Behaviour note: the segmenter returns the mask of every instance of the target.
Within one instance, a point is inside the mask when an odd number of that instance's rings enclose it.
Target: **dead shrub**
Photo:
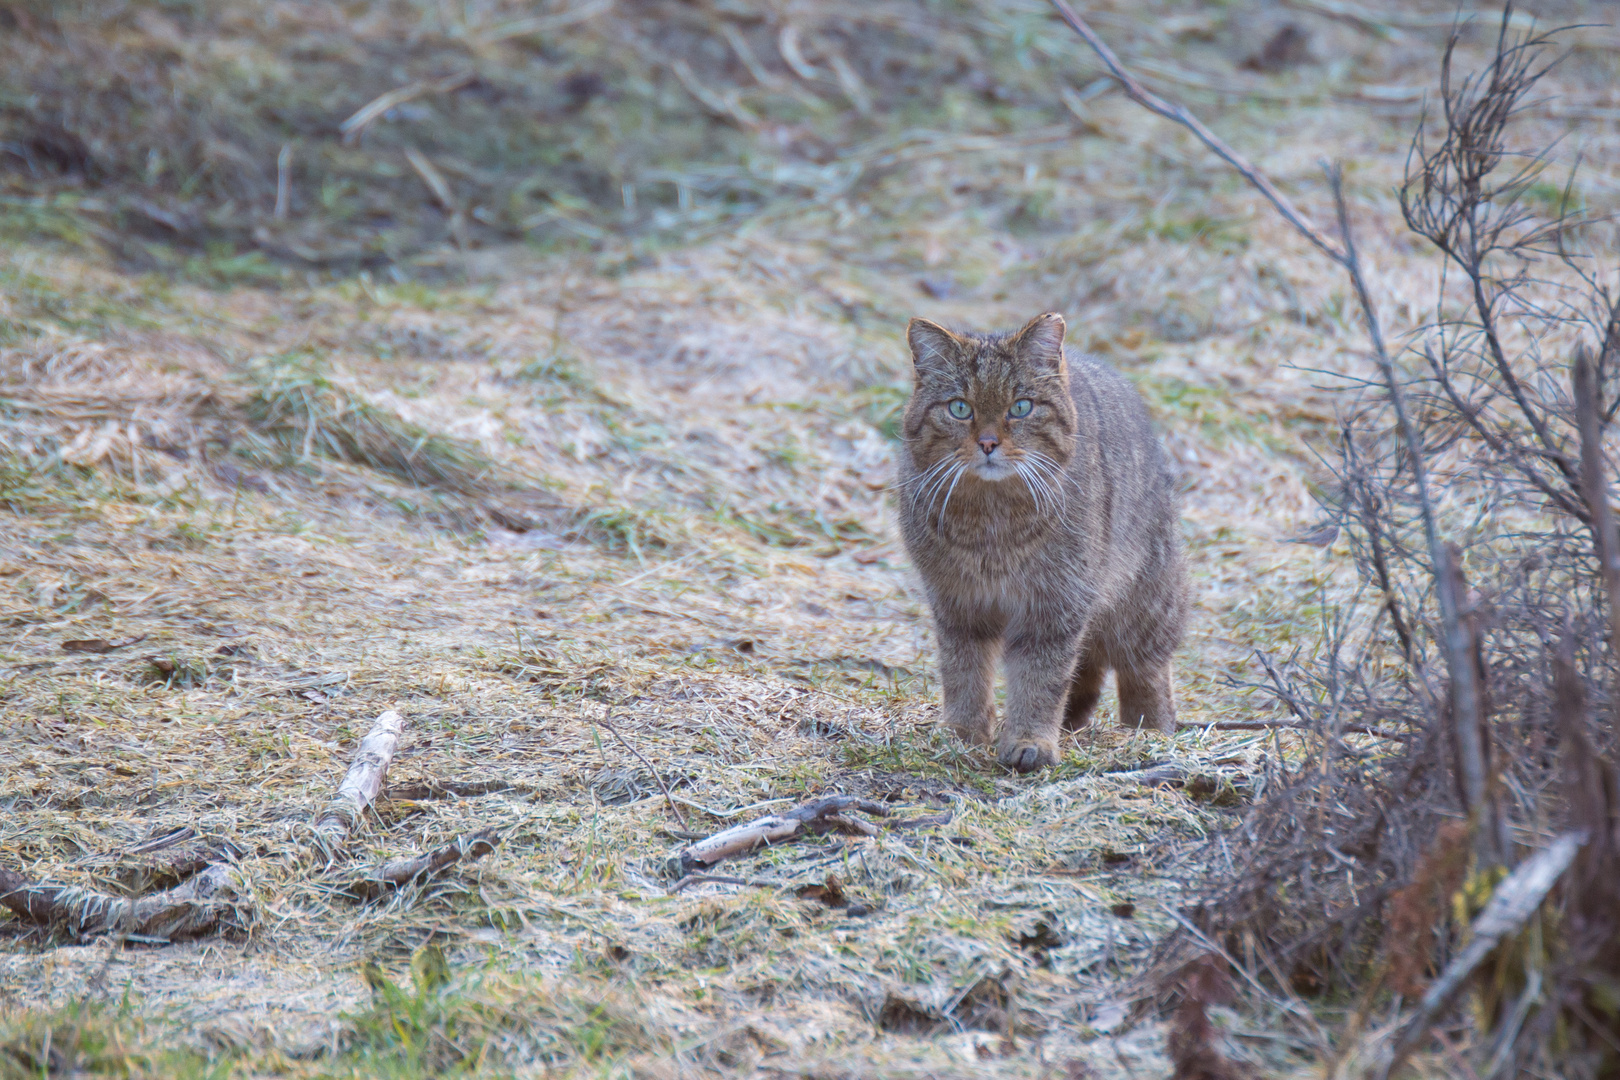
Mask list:
[[[1372,1011],[1392,992],[1411,1004],[1397,1035],[1373,1048],[1386,1074],[1423,1043],[1466,991],[1474,1002],[1460,1020],[1475,1028],[1461,1054],[1480,1078],[1520,1075],[1610,1076],[1620,1061],[1612,970],[1620,943],[1613,720],[1620,667],[1620,567],[1612,513],[1615,467],[1602,431],[1620,409],[1620,279],[1599,261],[1615,248],[1613,223],[1589,218],[1568,198],[1553,212],[1526,197],[1549,168],[1545,151],[1515,147],[1512,126],[1553,62],[1554,34],[1516,33],[1509,4],[1489,64],[1467,78],[1453,71],[1454,34],[1442,60],[1440,114],[1419,126],[1400,197],[1407,225],[1437,250],[1445,285],[1434,315],[1378,385],[1365,386],[1345,411],[1325,516],[1350,537],[1363,588],[1357,601],[1337,611],[1315,656],[1263,660],[1269,691],[1310,728],[1297,763],[1250,815],[1239,835],[1242,854],[1194,912],[1197,941],[1219,943],[1280,994],[1349,995],[1358,1000],[1347,1033],[1370,1030]],[[1178,1075],[1222,1075],[1198,1057],[1203,1031],[1193,1011],[1178,1019]],[[1350,272],[1361,281],[1339,190]],[[1549,862],[1556,851],[1577,852],[1570,864]]]

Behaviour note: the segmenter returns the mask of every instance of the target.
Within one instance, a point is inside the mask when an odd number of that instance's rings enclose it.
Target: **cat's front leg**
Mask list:
[[[937,626],[939,641],[940,667],[944,704],[944,720],[960,739],[971,744],[987,745],[992,742],[995,728],[993,689],[994,671],[1000,637],[985,627],[958,625],[940,618]]]
[[[1080,635],[1051,628],[1035,633],[1018,634],[1006,642],[1007,714],[998,742],[998,758],[1002,764],[1024,774],[1057,763],[1063,708],[1075,664]]]

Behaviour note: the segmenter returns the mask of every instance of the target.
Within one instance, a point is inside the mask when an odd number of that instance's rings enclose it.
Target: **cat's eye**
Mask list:
[[[948,403],[948,410],[951,416],[959,420],[964,420],[969,419],[972,415],[973,411],[970,405],[965,401],[961,399],[955,399]]]
[[[1028,416],[1032,410],[1033,404],[1031,400],[1027,399],[1019,399],[1013,403],[1008,412],[1008,415],[1013,418],[1022,418]]]

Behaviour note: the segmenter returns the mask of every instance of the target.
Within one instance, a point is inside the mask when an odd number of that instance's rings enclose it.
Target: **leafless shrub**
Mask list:
[[[1440,286],[1436,315],[1344,419],[1329,516],[1350,538],[1364,588],[1311,661],[1284,664],[1264,657],[1271,692],[1315,729],[1302,761],[1244,825],[1245,858],[1198,912],[1201,933],[1255,960],[1255,974],[1301,994],[1352,993],[1359,1000],[1349,1030],[1363,1031],[1388,993],[1420,1000],[1402,1037],[1383,1053],[1386,1076],[1451,1004],[1440,985],[1472,986],[1474,1035],[1460,1052],[1480,1078],[1522,1075],[1610,1076],[1620,1064],[1620,1016],[1611,987],[1620,947],[1615,769],[1616,586],[1620,584],[1604,428],[1620,410],[1620,299],[1612,273],[1590,257],[1609,227],[1569,208],[1543,213],[1524,197],[1548,170],[1547,149],[1524,152],[1512,145],[1513,122],[1553,62],[1553,33],[1512,34],[1509,4],[1488,66],[1460,79],[1454,69],[1455,33],[1443,56],[1439,115],[1414,138],[1400,198],[1407,226],[1438,249]],[[1499,881],[1560,833],[1584,838],[1578,857],[1543,906],[1536,892],[1494,952],[1460,969],[1471,922],[1485,922]],[[1360,270],[1340,194],[1344,263],[1361,291]],[[1387,742],[1346,733],[1351,725],[1401,735]],[[1381,355],[1371,302],[1361,295]]]

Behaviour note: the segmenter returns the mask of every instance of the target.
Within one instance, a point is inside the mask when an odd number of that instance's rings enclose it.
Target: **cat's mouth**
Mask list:
[[[1013,463],[1000,453],[986,456],[982,455],[970,466],[972,472],[980,479],[991,481],[1000,481],[1017,475],[1017,471]]]

